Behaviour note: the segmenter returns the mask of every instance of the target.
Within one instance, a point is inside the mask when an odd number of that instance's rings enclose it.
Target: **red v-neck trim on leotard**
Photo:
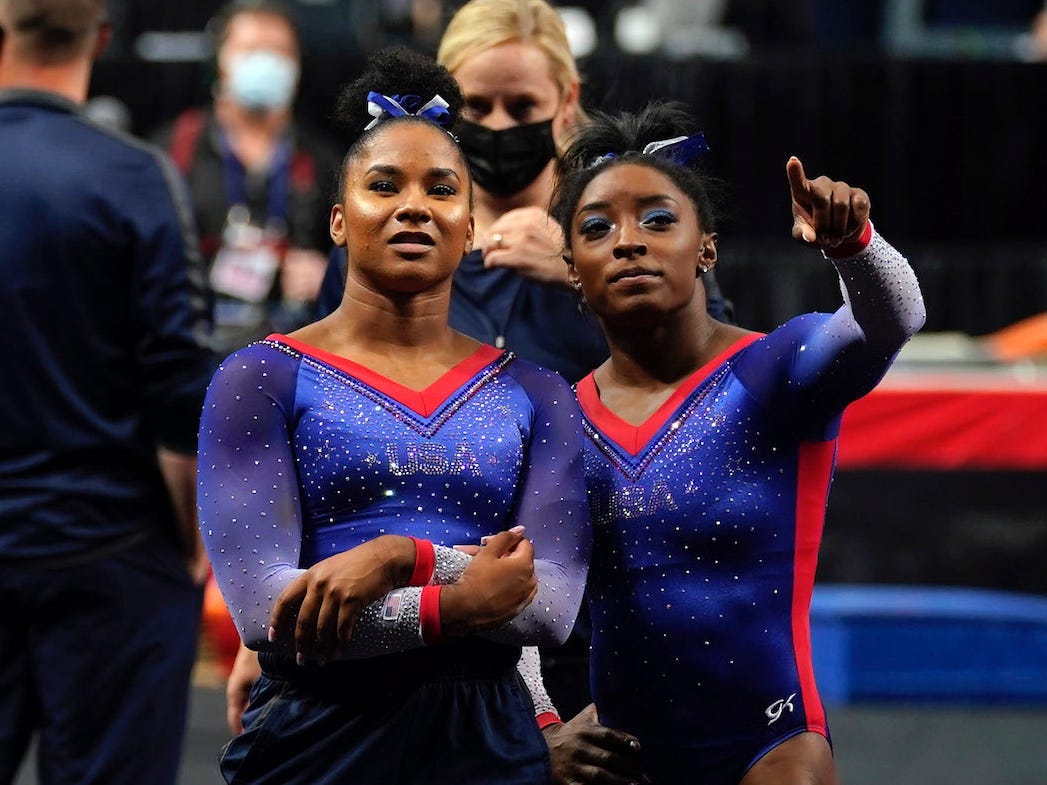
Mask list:
[[[593,374],[589,374],[577,383],[577,395],[581,409],[592,423],[607,437],[631,455],[636,456],[651,440],[677,410],[683,401],[715,370],[731,356],[763,336],[758,333],[742,337],[691,374],[657,410],[640,425],[633,425],[617,415],[602,402]]]
[[[437,410],[456,392],[482,369],[502,355],[503,351],[483,343],[475,352],[452,367],[430,385],[421,390],[412,389],[378,373],[356,362],[282,334],[271,334],[265,339],[282,343],[304,354],[319,360],[344,372],[424,417],[428,417]]]

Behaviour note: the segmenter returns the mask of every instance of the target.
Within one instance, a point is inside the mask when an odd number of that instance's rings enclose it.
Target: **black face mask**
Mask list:
[[[515,126],[498,131],[461,119],[454,128],[476,184],[493,195],[503,197],[517,193],[532,183],[556,154],[556,149],[552,134],[552,120]]]

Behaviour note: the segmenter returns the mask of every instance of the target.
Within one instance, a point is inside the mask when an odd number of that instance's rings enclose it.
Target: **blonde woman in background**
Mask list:
[[[547,211],[552,192],[556,153],[571,131],[586,119],[580,103],[581,79],[559,13],[543,0],[474,0],[465,4],[452,18],[441,41],[437,58],[458,80],[466,100],[456,131],[471,166],[478,189],[475,218],[487,268],[507,268],[544,283],[567,284],[566,267],[562,260],[563,236]]]

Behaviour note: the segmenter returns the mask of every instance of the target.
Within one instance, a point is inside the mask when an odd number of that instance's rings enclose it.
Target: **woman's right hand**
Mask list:
[[[791,190],[794,225],[792,231],[793,238],[814,247],[829,251],[838,251],[839,247],[853,244],[863,232],[869,219],[870,209],[869,195],[862,189],[850,186],[845,182],[832,180],[824,175],[812,180],[808,179],[802,163],[793,155],[787,162],[787,175]]]
[[[537,580],[535,575],[533,545],[523,535],[522,528],[518,531],[504,531],[487,538],[457,582],[442,587],[440,598],[441,629],[446,636],[461,636],[500,625],[520,613],[537,595]]]

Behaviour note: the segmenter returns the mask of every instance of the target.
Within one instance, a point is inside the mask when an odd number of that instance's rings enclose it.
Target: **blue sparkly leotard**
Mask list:
[[[410,535],[436,544],[432,583],[452,582],[470,559],[448,546],[478,542],[481,536],[522,524],[534,545],[539,588],[537,597],[516,619],[484,636],[512,646],[562,643],[570,632],[581,600],[590,548],[589,512],[584,487],[580,417],[573,394],[562,377],[485,345],[422,392],[407,389],[350,361],[279,335],[230,355],[213,378],[203,410],[200,439],[199,505],[201,528],[219,587],[245,642],[254,649],[281,650],[266,641],[271,607],[283,588],[312,563],[384,534]],[[425,586],[404,587],[370,606],[358,622],[344,657],[366,657],[424,646]]]
[[[836,262],[849,302],[834,314],[801,315],[766,336],[749,335],[694,373],[648,421],[635,428],[604,407],[591,374],[577,388],[587,431],[586,472],[593,516],[594,546],[588,592],[593,624],[591,680],[601,722],[637,735],[656,785],[726,785],[738,782],[748,768],[771,748],[799,732],[811,731],[828,736],[826,717],[813,680],[808,613],[840,418],[846,404],[873,389],[906,339],[923,325],[923,303],[912,269],[896,250],[875,234],[863,253]]]

